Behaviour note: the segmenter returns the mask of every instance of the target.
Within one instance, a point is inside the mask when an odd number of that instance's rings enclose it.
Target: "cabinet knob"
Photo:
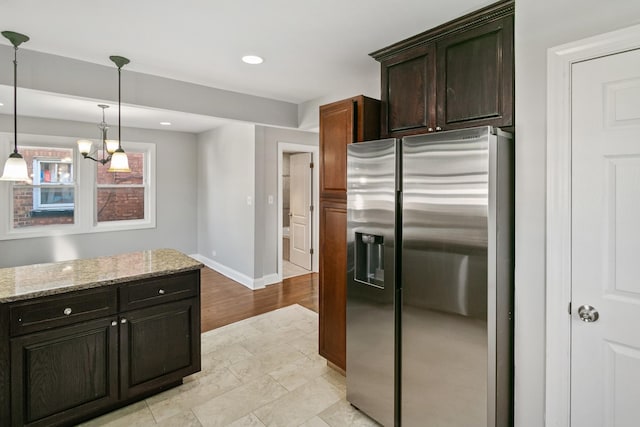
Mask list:
[[[432,132],[435,130],[433,128],[429,127],[428,130],[428,132]]]
[[[63,310],[63,314],[67,316],[68,316],[72,313],[72,309],[68,307]]]
[[[439,126],[437,126],[436,129],[436,131],[440,131],[443,129]]]
[[[160,295],[164,295],[165,294],[165,290],[161,289],[160,288],[158,292]]]
[[[125,324],[127,323],[127,319],[126,318],[122,318],[120,321],[121,324]]]
[[[111,326],[116,326],[117,324],[117,320],[116,322],[115,320],[111,322]]]

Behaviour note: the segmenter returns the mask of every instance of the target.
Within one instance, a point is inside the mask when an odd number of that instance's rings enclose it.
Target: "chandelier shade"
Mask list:
[[[83,155],[88,155],[91,151],[93,143],[91,140],[79,140],[77,141],[79,152]]]
[[[107,153],[112,154],[118,149],[119,145],[119,141],[117,140],[106,140],[106,149]]]

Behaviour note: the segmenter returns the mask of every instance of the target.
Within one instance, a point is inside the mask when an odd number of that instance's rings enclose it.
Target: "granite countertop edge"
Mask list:
[[[178,251],[168,250],[158,250],[156,251],[143,251],[149,253],[160,252],[181,258],[188,263],[178,267],[171,267],[153,270],[140,273],[106,279],[88,280],[81,283],[64,284],[57,286],[47,288],[37,289],[22,293],[15,293],[11,295],[2,295],[4,292],[0,284],[0,304],[5,304],[33,299],[41,297],[58,295],[78,291],[117,285],[128,282],[181,273],[198,270],[204,267],[203,263]],[[137,254],[142,252],[127,254],[83,260],[75,260],[57,263],[41,264],[50,268],[56,265],[64,266],[70,263],[81,263],[84,261],[89,262],[97,260],[103,260],[114,259],[119,257]],[[21,268],[30,268],[37,267],[40,265],[34,265],[30,266],[24,266]],[[22,267],[16,267],[12,269],[19,269]]]

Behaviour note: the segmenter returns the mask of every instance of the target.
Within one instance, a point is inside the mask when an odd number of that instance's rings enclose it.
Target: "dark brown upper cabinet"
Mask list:
[[[381,133],[383,137],[398,136],[485,125],[504,127],[513,127],[514,108],[513,1],[497,3],[370,54],[381,63]]]
[[[441,39],[436,44],[438,69],[437,74],[437,118],[436,123],[444,129],[450,129],[480,125],[509,126],[513,125],[513,17],[509,16],[474,29]]]
[[[381,130],[383,135],[411,132],[416,129],[435,128],[436,95],[435,45],[431,44],[417,46],[413,49],[394,56],[382,62],[382,81],[386,83],[383,87],[382,103],[387,107],[382,109],[382,117]]]

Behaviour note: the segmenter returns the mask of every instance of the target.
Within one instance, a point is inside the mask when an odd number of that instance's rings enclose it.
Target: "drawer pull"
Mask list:
[[[159,289],[158,293],[161,295],[164,295],[165,294],[165,290],[163,289]]]
[[[64,309],[63,314],[67,316],[71,315],[72,311],[72,309],[68,307]]]
[[[122,318],[120,321],[121,324],[125,324],[127,323],[127,319],[126,318]]]
[[[117,326],[117,321],[112,321],[111,324],[111,326]]]

